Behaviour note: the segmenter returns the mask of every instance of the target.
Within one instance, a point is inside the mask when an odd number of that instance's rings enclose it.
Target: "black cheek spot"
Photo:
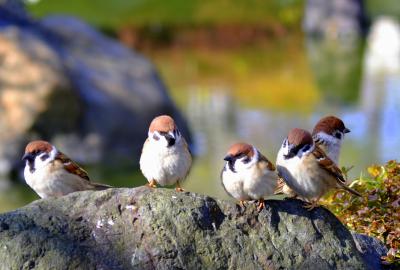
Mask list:
[[[243,161],[244,164],[246,164],[250,162],[250,158],[248,157],[246,157]]]
[[[34,173],[35,169],[34,164],[34,160],[30,160],[30,162],[29,160],[27,164],[29,168],[29,171],[32,173]]]
[[[236,173],[236,171],[234,165],[235,161],[233,160],[229,161],[228,162],[229,169],[233,172]]]
[[[44,161],[49,158],[49,155],[47,154],[42,155],[40,158],[43,162]]]
[[[309,150],[310,149],[310,145],[307,145],[303,147],[303,152],[305,152]]]
[[[155,140],[158,141],[160,139],[159,136],[158,137],[155,133],[153,136],[154,141]]]

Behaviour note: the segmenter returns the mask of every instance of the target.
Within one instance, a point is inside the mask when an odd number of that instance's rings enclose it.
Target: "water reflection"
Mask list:
[[[361,109],[367,119],[364,131],[364,135],[370,143],[369,147],[374,147],[378,160],[385,160],[399,158],[398,149],[400,149],[400,122],[398,119],[400,115],[400,27],[397,20],[387,17],[382,17],[377,19],[372,27],[371,32],[368,38],[368,45],[365,60],[365,70],[363,78],[363,82],[361,104]]]

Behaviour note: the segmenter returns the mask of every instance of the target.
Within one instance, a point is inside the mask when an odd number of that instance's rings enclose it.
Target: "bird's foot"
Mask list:
[[[177,182],[175,189],[177,192],[184,192],[184,189],[181,187],[179,182]]]
[[[315,208],[319,206],[318,201],[319,200],[314,200],[316,201],[309,202],[305,202],[305,205],[303,206],[306,210],[307,208],[307,211],[311,211]]]
[[[262,198],[258,200],[258,204],[257,208],[258,212],[262,211],[263,208],[264,210],[265,206],[265,202],[263,198]]]
[[[243,209],[241,208],[246,209],[245,200],[239,200],[239,206],[241,209]]]
[[[151,188],[156,188],[157,186],[157,184],[155,180],[152,180],[146,185]]]

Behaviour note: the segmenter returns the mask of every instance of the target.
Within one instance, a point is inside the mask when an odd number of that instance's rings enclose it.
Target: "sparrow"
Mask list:
[[[184,190],[180,186],[181,183],[187,176],[191,167],[192,159],[187,143],[181,134],[172,117],[164,114],[153,119],[148,130],[148,137],[144,143],[140,159],[140,168],[143,174],[149,183],[148,186],[152,187],[156,187],[158,184],[162,186],[176,184],[176,191],[180,192]]]
[[[87,173],[73,161],[64,154],[56,149],[56,147],[46,141],[36,140],[27,144],[22,160],[25,161],[24,176],[26,182],[41,198],[60,197],[73,192],[88,190],[102,190],[112,187],[110,186],[91,182]]]
[[[312,135],[314,141],[327,155],[335,164],[338,164],[340,152],[342,144],[345,134],[351,132],[344,124],[342,120],[334,116],[328,116],[320,119],[315,126],[313,130]]]
[[[244,206],[244,201],[253,200],[258,200],[258,204],[257,208],[260,212],[265,206],[264,199],[267,195],[272,195],[276,185],[278,177],[275,166],[252,145],[245,143],[234,143],[229,149],[224,159],[226,162],[221,173],[222,184],[226,192],[231,196],[239,201],[241,206]]]
[[[312,135],[314,141],[326,154],[336,165],[338,165],[339,157],[342,144],[345,134],[351,132],[344,124],[342,120],[334,116],[327,116],[320,119],[315,126],[313,130]],[[276,188],[275,194],[283,193],[292,197],[295,197],[296,195],[284,182],[281,178],[278,181],[277,190]]]
[[[297,195],[312,202],[305,207],[311,210],[316,207],[321,197],[332,188],[341,188],[353,194],[361,197],[361,194],[346,186],[346,182],[342,172],[330,158],[326,154],[313,140],[312,135],[306,130],[295,128],[290,131],[287,138],[284,140],[277,157],[277,169],[280,175],[286,183]]]

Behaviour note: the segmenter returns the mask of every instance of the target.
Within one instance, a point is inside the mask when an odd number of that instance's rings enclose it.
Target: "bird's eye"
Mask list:
[[[153,134],[153,139],[157,141],[161,138],[155,134]]]

